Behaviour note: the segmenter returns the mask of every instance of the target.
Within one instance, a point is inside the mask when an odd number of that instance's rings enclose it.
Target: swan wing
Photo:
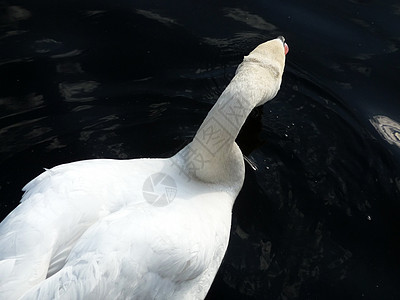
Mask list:
[[[215,233],[210,234],[211,230],[204,231],[193,218],[184,218],[177,220],[175,214],[169,214],[168,208],[156,210],[146,202],[130,208],[113,213],[94,224],[85,232],[72,250],[65,265],[60,271],[43,281],[28,292],[23,299],[153,299],[184,299],[200,279],[210,266],[215,255]],[[228,241],[224,241],[225,248]],[[206,286],[205,292],[210,288]]]
[[[44,172],[26,185],[23,189],[24,193],[20,205],[1,222],[0,227],[0,299],[12,299],[27,289],[55,273],[63,267],[70,251],[82,234],[93,224],[103,217],[125,206],[130,202],[141,201],[131,190],[141,190],[137,182],[133,182],[132,178],[140,178],[137,173],[149,167],[149,160],[118,161],[114,160],[87,160],[58,166]],[[155,159],[151,166],[158,168],[158,163]]]

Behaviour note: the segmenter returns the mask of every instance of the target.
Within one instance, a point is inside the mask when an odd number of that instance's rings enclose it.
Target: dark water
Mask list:
[[[207,112],[232,77],[240,60],[259,43],[284,34],[290,47],[282,88],[275,100],[254,111],[243,129],[238,141],[243,150],[257,166],[257,171],[247,166],[246,181],[235,205],[230,246],[207,299],[400,299],[400,62],[400,3],[392,1],[131,1],[0,1],[0,220],[18,204],[22,186],[45,168],[81,159],[99,158],[169,157],[190,141]]]

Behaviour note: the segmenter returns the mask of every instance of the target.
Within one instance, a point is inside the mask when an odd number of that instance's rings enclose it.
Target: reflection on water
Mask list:
[[[400,123],[397,122],[386,116],[378,115],[377,115],[370,119],[371,123],[382,137],[384,139],[389,143],[393,145],[395,145],[400,148]]]
[[[72,82],[74,83],[63,82],[59,84],[60,93],[64,97],[65,101],[70,102],[78,102],[91,101],[96,98],[89,96],[100,84],[95,81],[84,81],[82,82]]]
[[[17,22],[23,20],[29,19],[31,16],[31,12],[28,10],[20,6],[16,6],[12,5],[13,6],[8,6],[5,10],[3,15],[1,15],[1,22],[9,25],[13,25]]]
[[[92,101],[96,98],[90,96],[93,91],[99,87],[100,83],[93,81],[85,81],[83,82],[74,83],[70,83],[64,82],[59,84],[59,88],[60,92],[64,99],[68,102],[77,102]]]
[[[2,30],[0,33],[0,40],[6,38],[19,35],[28,32],[19,28],[19,22],[29,19],[31,16],[31,12],[28,10],[19,6],[9,6],[3,10],[2,14],[1,9],[2,4],[0,2],[0,27]]]
[[[35,41],[32,46],[33,50],[37,53],[42,54],[51,52],[59,49],[62,47],[63,43],[50,38],[45,38],[47,39],[43,39]]]
[[[76,50],[72,50],[64,53],[52,55],[51,57],[54,58],[64,58],[76,56],[80,55],[82,52],[81,50],[75,49]]]
[[[247,25],[251,27],[256,29],[268,31],[272,31],[277,29],[277,27],[270,23],[266,21],[261,17],[257,15],[241,9],[239,8],[225,8],[224,10],[225,16],[231,18],[236,21],[242,22]]]
[[[137,8],[136,13],[145,17],[156,21],[168,26],[172,25],[176,25],[178,24],[174,19],[167,17],[162,16],[154,12],[140,9],[138,9]]]
[[[19,98],[15,97],[8,97],[0,98],[0,119],[9,118],[18,114],[21,114],[25,112],[42,106],[44,101],[43,100],[43,95],[39,95],[35,93],[31,93],[27,95]]]

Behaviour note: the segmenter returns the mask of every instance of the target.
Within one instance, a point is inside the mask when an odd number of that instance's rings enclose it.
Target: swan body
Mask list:
[[[262,44],[245,57],[235,76],[207,116],[192,142],[171,158],[119,160],[103,159],[86,160],[60,165],[46,171],[27,184],[20,204],[0,223],[0,299],[204,299],[220,265],[227,248],[230,232],[232,207],[244,181],[244,165],[242,153],[234,140],[251,109],[273,98],[279,89],[285,61],[285,44],[282,37]]]

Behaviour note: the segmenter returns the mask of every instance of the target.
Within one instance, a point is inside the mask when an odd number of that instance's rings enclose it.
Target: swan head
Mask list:
[[[257,46],[249,55],[244,58],[246,59],[252,59],[257,60],[261,63],[267,64],[272,62],[276,62],[278,69],[277,71],[281,77],[282,76],[285,63],[285,58],[288,51],[288,47],[283,36],[279,36],[278,38],[265,42]]]
[[[280,87],[285,64],[285,58],[289,48],[285,41],[284,37],[281,36],[275,39],[270,40],[259,45],[247,56],[244,57],[243,61],[239,66],[235,74],[240,76],[241,72],[247,78],[248,82],[252,82],[257,85],[250,88],[254,91],[256,90],[262,93],[256,96],[257,100],[256,106],[261,105],[275,97]]]

